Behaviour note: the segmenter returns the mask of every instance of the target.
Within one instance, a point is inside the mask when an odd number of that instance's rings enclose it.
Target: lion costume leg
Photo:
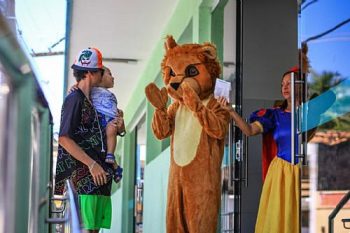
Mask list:
[[[168,197],[167,216],[167,233],[216,233],[220,203],[220,177],[221,173],[220,168],[221,161],[220,157],[213,156],[202,154],[201,156],[197,156],[188,166],[180,167],[173,163],[171,165],[169,177]]]
[[[170,170],[168,186],[167,207],[166,221],[167,233],[187,233],[189,232],[185,218],[184,211],[182,186],[178,175],[180,170],[178,166],[172,164]]]
[[[188,220],[188,228],[190,233],[216,233],[219,209],[219,203],[220,193],[214,185],[205,187],[205,185],[192,188],[186,185],[184,191],[184,207],[186,219]],[[203,184],[208,183],[203,180]]]

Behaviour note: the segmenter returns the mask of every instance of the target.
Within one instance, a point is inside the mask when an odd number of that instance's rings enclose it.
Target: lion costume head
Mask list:
[[[214,92],[216,80],[221,73],[221,68],[216,55],[216,49],[214,45],[210,43],[198,44],[190,44],[178,45],[175,41],[172,36],[168,36],[165,43],[165,48],[166,52],[161,65],[163,74],[163,79],[168,92],[171,97],[182,102],[182,89],[181,85],[187,82],[198,95],[201,100],[205,99]]]

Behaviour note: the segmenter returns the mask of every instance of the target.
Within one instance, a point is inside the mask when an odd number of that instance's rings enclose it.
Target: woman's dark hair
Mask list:
[[[86,74],[88,73],[88,71],[82,70],[78,70],[74,69],[73,71],[73,75],[76,79],[77,83],[78,82],[84,79]]]
[[[301,76],[299,72],[300,71],[290,70],[286,72],[282,75],[282,81],[283,79],[286,75],[287,75],[291,73],[294,73],[295,75],[295,80],[298,80],[305,79],[305,75],[304,72]],[[280,109],[284,111],[288,106],[288,104],[287,100],[284,100],[279,107],[282,108]]]
[[[287,75],[291,73],[294,73],[295,75],[295,80],[300,80],[300,78],[299,71],[295,71],[291,70],[286,72],[282,75],[282,81],[283,79],[286,75]]]
[[[284,100],[283,100],[282,104],[279,106],[281,110],[285,111],[288,106],[288,103],[286,99]]]

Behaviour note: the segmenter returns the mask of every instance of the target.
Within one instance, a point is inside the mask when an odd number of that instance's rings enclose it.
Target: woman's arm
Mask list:
[[[229,105],[225,97],[220,97],[219,96],[218,101],[224,109],[225,109],[229,112],[231,117],[235,123],[237,127],[239,127],[245,135],[250,136],[258,135],[259,134],[263,132],[263,129],[260,123],[258,122],[254,122],[250,124],[245,121],[232,107],[233,106]]]
[[[250,136],[252,136],[257,135],[263,132],[261,124],[259,122],[247,123],[231,106],[231,109],[227,111],[229,111],[231,117],[235,123],[237,127],[239,127],[245,135]]]

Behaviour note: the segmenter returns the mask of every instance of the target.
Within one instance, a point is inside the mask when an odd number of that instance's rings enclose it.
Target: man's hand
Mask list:
[[[117,131],[117,135],[121,136],[121,137],[125,136],[126,132],[124,118],[123,119],[124,114],[122,110],[120,109],[118,109],[118,115],[116,123]]]
[[[77,83],[73,85],[69,88],[68,93],[69,94],[74,91],[78,89],[78,83]]]
[[[124,114],[122,110],[121,109],[117,109],[117,116],[121,118],[125,117],[124,116]]]
[[[95,161],[88,166],[89,168],[89,170],[93,178],[94,183],[99,186],[103,185],[107,183],[107,177],[108,173],[104,171],[104,169]]]
[[[105,176],[109,173],[106,173],[102,167],[87,154],[82,149],[76,142],[67,136],[60,136],[59,139],[59,144],[64,148],[76,159],[88,166],[90,172],[96,185],[102,185],[106,183],[107,181],[107,177]]]
[[[124,119],[123,117],[124,115],[123,111],[121,109],[117,109],[117,113],[116,117],[112,121],[107,124],[107,130],[112,134],[117,135],[123,137],[126,133]]]

